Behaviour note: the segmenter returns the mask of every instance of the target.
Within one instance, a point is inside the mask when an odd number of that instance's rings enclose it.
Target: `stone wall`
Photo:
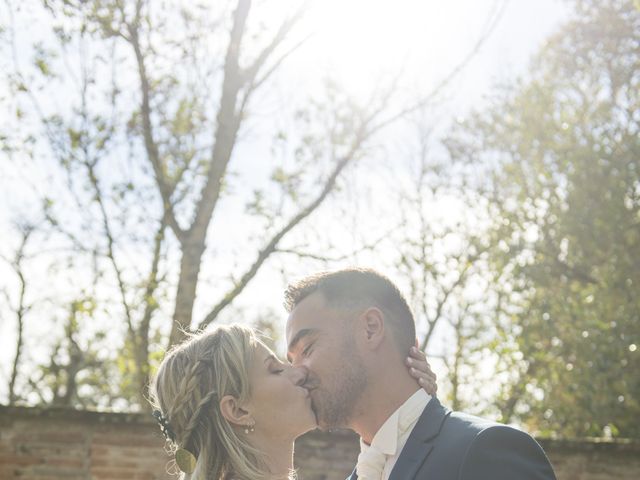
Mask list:
[[[176,478],[165,473],[168,457],[163,449],[164,439],[149,415],[102,413],[68,410],[13,407],[0,407],[0,479],[5,480],[155,480]],[[640,441],[622,441],[612,442],[596,441],[540,440],[555,468],[559,480],[640,480]],[[296,450],[296,462],[301,480],[343,480],[350,472],[356,459],[358,446],[357,437],[349,432],[324,433],[312,432],[298,440]]]

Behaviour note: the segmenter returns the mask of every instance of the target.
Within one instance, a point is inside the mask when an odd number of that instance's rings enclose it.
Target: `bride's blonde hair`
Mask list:
[[[235,324],[227,326],[219,326],[212,331],[191,335],[186,341],[170,350],[163,360],[151,384],[151,401],[167,420],[175,436],[174,449],[183,448],[194,454],[197,459],[195,470],[190,474],[184,474],[184,480],[208,479],[219,480],[230,478],[241,480],[256,480],[272,478],[269,474],[264,455],[249,444],[223,416],[219,407],[220,399],[226,395],[232,395],[242,403],[250,398],[249,370],[255,349],[260,342],[251,328]]]

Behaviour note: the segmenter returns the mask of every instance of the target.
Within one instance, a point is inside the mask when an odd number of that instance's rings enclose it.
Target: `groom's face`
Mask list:
[[[308,372],[307,380],[304,386],[309,390],[314,411],[320,428],[348,426],[355,407],[366,386],[366,371],[354,342],[354,312],[345,310],[327,307],[323,294],[316,292],[303,299],[292,311],[288,320],[286,330],[288,349],[287,357],[294,366],[304,367]]]

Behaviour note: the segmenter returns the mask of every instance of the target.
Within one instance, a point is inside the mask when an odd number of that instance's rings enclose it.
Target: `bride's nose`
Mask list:
[[[304,385],[306,381],[307,375],[306,369],[303,367],[293,367],[292,365],[291,370],[290,377],[292,381],[296,386],[300,386]]]

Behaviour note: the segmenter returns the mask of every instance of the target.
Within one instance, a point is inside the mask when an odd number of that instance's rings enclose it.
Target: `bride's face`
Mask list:
[[[264,345],[258,344],[250,371],[251,396],[248,407],[255,421],[255,430],[273,438],[294,438],[316,427],[316,419],[311,407],[311,402],[308,391],[301,386],[305,380],[305,374],[303,370],[282,362]]]

